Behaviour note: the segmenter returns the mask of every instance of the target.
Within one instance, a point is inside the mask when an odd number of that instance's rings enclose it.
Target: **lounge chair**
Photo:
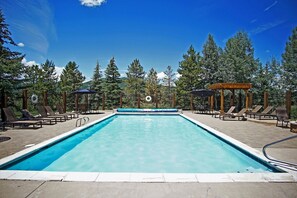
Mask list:
[[[40,128],[42,127],[42,123],[41,121],[33,120],[18,120],[15,115],[13,111],[8,107],[9,108],[3,108],[3,111],[6,117],[5,125],[11,125],[13,128],[15,125],[19,125],[25,128],[30,128],[27,126],[32,125],[33,127],[34,128]]]
[[[27,109],[22,109],[24,110],[21,110],[23,117],[26,120],[39,120],[43,122],[43,124],[51,124],[49,125],[55,124],[57,123],[57,119],[56,118],[42,117],[36,117],[31,114]]]
[[[60,114],[65,114],[71,116],[71,118],[78,118],[79,116],[79,114],[74,112],[68,112],[64,113],[63,107],[60,105],[58,105],[56,106],[59,113]]]
[[[281,128],[282,126],[283,128],[285,123],[285,127],[288,127],[288,125],[290,121],[289,121],[287,112],[286,108],[281,107],[277,107],[279,108],[276,108],[276,115],[277,119],[276,126],[280,126],[278,123],[281,122]]]
[[[56,118],[56,120],[61,122],[66,121],[66,120],[65,116],[53,115],[55,116],[48,115],[44,107],[42,106],[37,106],[37,109],[39,113],[41,116],[42,117]]]
[[[264,109],[261,113],[256,113],[254,116],[255,119],[255,116],[258,116],[260,121],[262,116],[264,117],[269,116],[270,116],[269,112],[273,109],[273,106],[268,106],[268,107]]]
[[[72,115],[64,113],[62,114],[56,114],[52,109],[50,106],[44,106],[44,108],[45,108],[47,113],[51,116],[62,116],[66,117],[64,118],[68,120],[69,118],[72,119]]]
[[[239,121],[241,117],[241,120],[247,120],[243,118],[245,118],[244,115],[245,111],[246,113],[246,108],[243,108],[242,110],[235,114],[234,113],[226,115],[223,115],[222,117],[224,121],[225,119],[225,117],[232,118],[236,118],[237,117]]]
[[[255,119],[255,116],[258,112],[259,114],[259,111],[262,107],[262,105],[257,105],[252,111],[248,112],[246,112],[247,117],[249,114],[251,119],[252,115],[253,115]]]
[[[220,120],[224,115],[228,116],[226,115],[232,115],[233,110],[234,112],[235,106],[231,106],[227,112],[226,113],[224,112],[220,112],[218,116],[219,116]],[[215,116],[216,118],[216,115]]]

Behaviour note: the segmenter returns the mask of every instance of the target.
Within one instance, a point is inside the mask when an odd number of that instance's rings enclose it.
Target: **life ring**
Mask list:
[[[35,104],[38,102],[38,96],[36,94],[32,94],[31,98],[31,102]]]
[[[150,102],[152,100],[151,96],[146,96],[145,100],[148,102]]]

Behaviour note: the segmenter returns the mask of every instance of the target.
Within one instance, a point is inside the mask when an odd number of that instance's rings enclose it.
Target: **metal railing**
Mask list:
[[[78,118],[76,121],[76,127],[79,127],[84,125],[89,121],[89,117],[81,117],[83,118]]]
[[[268,147],[275,144],[289,140],[296,138],[297,138],[297,135],[293,135],[295,136],[288,137],[271,143],[265,145],[262,149],[262,151],[265,157],[270,160],[270,161],[275,163],[275,165],[281,166],[294,171],[297,171],[297,164],[294,163],[281,160],[277,160],[269,157],[266,152],[267,147]]]

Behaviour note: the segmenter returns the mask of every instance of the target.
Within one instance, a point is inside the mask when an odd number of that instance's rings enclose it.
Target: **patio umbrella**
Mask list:
[[[204,97],[208,97],[214,95],[215,92],[213,90],[203,89],[199,89],[191,91],[191,95],[192,94],[196,96]]]

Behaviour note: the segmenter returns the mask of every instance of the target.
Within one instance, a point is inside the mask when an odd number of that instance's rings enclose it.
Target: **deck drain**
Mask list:
[[[12,139],[9,137],[4,136],[5,137],[0,137],[0,142],[2,142]]]

